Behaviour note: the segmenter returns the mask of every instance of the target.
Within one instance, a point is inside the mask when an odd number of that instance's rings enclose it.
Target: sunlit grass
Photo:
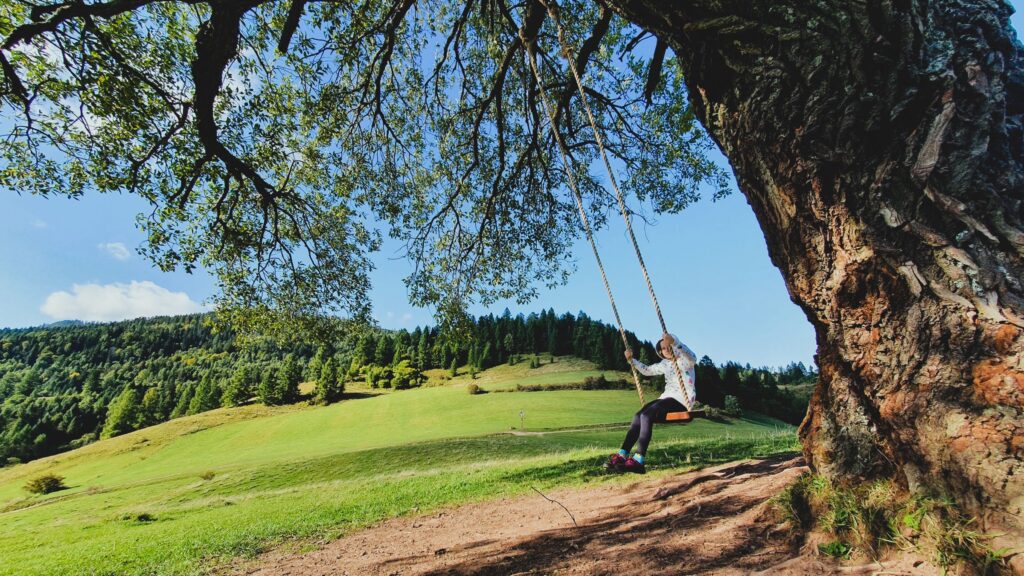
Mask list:
[[[256,406],[222,410],[181,419],[85,447],[80,450],[0,471],[0,574],[195,574],[215,558],[254,554],[282,538],[335,536],[386,517],[553,486],[623,481],[602,472],[602,459],[618,445],[638,401],[631,391],[564,391],[470,395],[458,384],[351,400],[327,407],[298,406],[272,409]],[[796,450],[793,428],[769,419],[749,419],[726,423],[699,420],[688,426],[658,426],[649,456],[653,475],[746,457]],[[70,489],[43,496],[32,496],[21,487],[30,479],[45,472],[62,475]],[[519,372],[509,371],[505,375],[484,373],[493,385],[507,385]],[[533,435],[508,434],[524,425]],[[562,371],[571,382],[578,369]]]

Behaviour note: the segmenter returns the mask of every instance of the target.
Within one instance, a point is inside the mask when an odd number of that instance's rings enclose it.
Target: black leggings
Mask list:
[[[654,422],[662,421],[667,413],[687,410],[682,404],[673,398],[656,399],[646,404],[635,414],[622,446],[622,450],[629,451],[639,439],[637,454],[645,455],[652,436]]]

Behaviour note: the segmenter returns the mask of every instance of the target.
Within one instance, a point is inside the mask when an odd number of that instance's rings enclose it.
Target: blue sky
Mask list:
[[[24,196],[3,190],[0,203],[0,327],[32,326],[69,318],[101,321],[129,317],[199,311],[216,286],[206,273],[162,272],[134,253],[145,237],[135,226],[136,215],[147,210],[145,202],[133,196],[92,194],[78,200]],[[699,355],[708,355],[717,362],[729,360],[776,366],[793,361],[812,362],[815,346],[813,330],[798,307],[790,301],[779,271],[770,263],[762,234],[744,197],[737,192],[718,202],[703,200],[679,214],[659,216],[653,225],[636,224],[636,230],[667,324]],[[656,339],[661,332],[621,219],[611,218],[611,226],[597,238],[624,323],[642,338]],[[411,268],[392,243],[376,255],[372,297],[375,316],[383,328],[406,328],[433,323],[431,311],[410,306],[402,279]],[[557,313],[581,311],[610,323],[615,320],[588,247],[581,240],[575,252],[578,269],[567,286],[547,291],[529,305],[506,304],[514,313],[553,308]],[[501,314],[506,303],[473,312]],[[1020,30],[1024,20],[1019,13],[1013,16],[1014,27]],[[1018,11],[1022,0],[1011,2]]]

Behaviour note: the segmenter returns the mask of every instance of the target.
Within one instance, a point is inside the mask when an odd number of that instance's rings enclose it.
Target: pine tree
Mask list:
[[[359,360],[359,365],[368,364],[372,364],[375,362],[376,354],[376,340],[371,334],[365,334],[360,337],[356,352],[356,356]]]
[[[141,414],[140,425],[144,427],[153,425],[163,421],[163,416],[160,412],[160,401],[158,389],[154,388],[148,388],[142,398],[141,405]]]
[[[189,405],[194,394],[195,382],[188,381],[178,386],[178,400],[170,415],[172,419],[186,415]]]
[[[269,366],[263,372],[258,391],[260,401],[265,405],[270,406],[284,404],[278,384],[280,369],[278,366]]]
[[[739,366],[732,362],[726,364],[722,378],[722,385],[723,395],[736,397],[738,399],[741,382],[740,381]]]
[[[645,365],[649,365],[653,362],[652,357],[646,345],[640,348],[639,356],[638,360]]]
[[[323,346],[318,348],[316,353],[307,366],[305,376],[306,380],[316,381],[319,377],[327,355]]]
[[[449,371],[450,372],[450,376],[454,378],[458,375],[458,367],[457,358],[452,358]]]
[[[431,368],[431,359],[430,350],[428,342],[428,331],[424,329],[420,336],[417,346],[417,354],[416,363],[420,370],[426,370]]]
[[[191,415],[200,413],[218,408],[220,405],[221,392],[219,387],[214,381],[212,376],[208,372],[200,382],[190,403],[187,414]]]
[[[299,387],[302,371],[293,354],[288,354],[278,374],[277,387],[278,385],[278,394],[282,403],[287,404],[297,402],[299,398]]]
[[[314,402],[318,404],[325,405],[335,402],[340,399],[343,389],[343,385],[339,380],[337,366],[333,357],[329,357],[323,364],[318,378],[314,398]]]
[[[725,393],[723,389],[722,380],[717,367],[708,356],[704,356],[700,360],[695,368],[695,386],[697,398],[704,404],[711,406],[720,408],[724,406]]]
[[[126,433],[137,429],[140,425],[142,416],[141,405],[142,395],[140,391],[129,386],[112,402],[109,408],[101,437],[108,438]]]
[[[358,356],[353,356],[349,367],[347,373],[347,379],[354,381],[358,378],[362,367],[361,367]]]
[[[489,341],[485,343],[483,350],[478,359],[478,369],[482,371],[482,370],[491,366],[492,365],[491,358],[490,359],[492,349]]]
[[[243,405],[253,394],[254,383],[253,381],[252,368],[248,365],[239,365],[235,370],[231,377],[228,381],[221,399],[221,404],[226,407]]]
[[[377,339],[374,359],[373,363],[382,366],[389,364],[392,360],[394,355],[394,348],[392,340],[387,334],[381,333]]]
[[[449,361],[448,346],[441,344],[443,345],[435,346],[435,352],[434,356],[437,362],[437,366],[440,368],[444,368],[448,366],[450,362]]]

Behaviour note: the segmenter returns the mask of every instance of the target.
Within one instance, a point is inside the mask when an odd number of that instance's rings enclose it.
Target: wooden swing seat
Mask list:
[[[694,410],[692,411],[670,412],[666,414],[663,420],[664,423],[673,423],[686,424],[698,417],[704,417],[706,413],[702,410]]]

